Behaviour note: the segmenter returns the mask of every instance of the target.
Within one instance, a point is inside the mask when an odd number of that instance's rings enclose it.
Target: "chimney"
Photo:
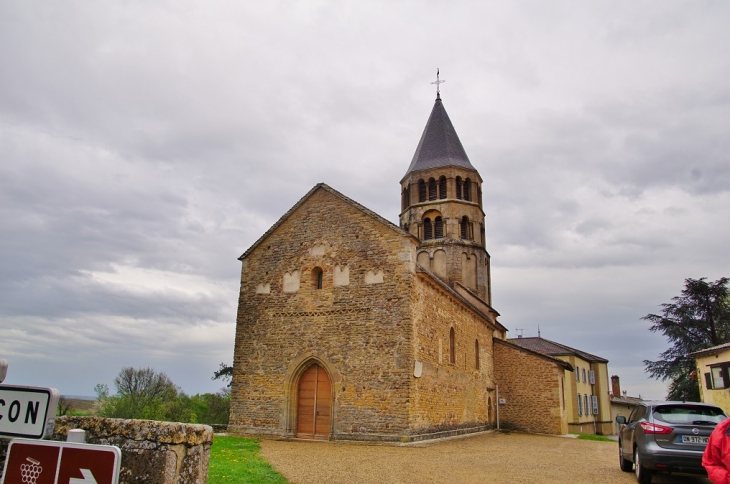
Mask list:
[[[621,392],[620,387],[619,376],[615,375],[614,374],[611,378],[612,392],[615,397],[619,397],[622,395]]]

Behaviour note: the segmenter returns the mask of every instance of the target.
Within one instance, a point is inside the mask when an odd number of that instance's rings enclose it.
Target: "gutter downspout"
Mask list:
[[[500,430],[499,411],[499,405],[500,407],[499,400],[499,395],[498,384],[495,384],[496,394],[496,418],[497,430]]]

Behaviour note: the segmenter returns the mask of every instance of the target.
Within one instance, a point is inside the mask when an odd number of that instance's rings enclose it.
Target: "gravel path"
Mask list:
[[[293,484],[428,483],[593,483],[636,483],[633,474],[621,472],[618,466],[617,443],[588,441],[571,438],[514,433],[508,434],[490,432],[466,437],[402,446],[357,444],[358,443],[265,440],[261,442],[261,454]],[[706,478],[684,475],[655,476],[653,482],[657,484],[710,484]]]

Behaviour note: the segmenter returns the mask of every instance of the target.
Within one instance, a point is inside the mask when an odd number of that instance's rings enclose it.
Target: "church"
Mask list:
[[[325,184],[315,185],[239,258],[242,264],[235,342],[229,432],[283,438],[409,442],[501,427],[544,433],[568,433],[572,401],[566,405],[566,378],[570,383],[574,369],[570,362],[509,341],[497,311],[492,307],[490,257],[486,247],[485,214],[482,203],[482,178],[469,159],[438,94],[413,158],[400,182],[401,210],[398,226]]]

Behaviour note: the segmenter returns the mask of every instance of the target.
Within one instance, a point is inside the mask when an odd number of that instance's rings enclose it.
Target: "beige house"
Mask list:
[[[573,370],[571,376],[566,372],[565,379],[566,409],[568,419],[568,425],[569,433],[591,433],[607,435],[613,433],[610,406],[608,372],[607,368],[608,360],[543,338],[539,337],[521,337],[507,340],[515,344],[569,363]]]
[[[613,431],[612,434],[618,434],[620,425],[616,421],[616,416],[623,416],[628,419],[629,415],[636,405],[643,400],[639,397],[627,396],[625,390],[622,394],[620,387],[620,381],[618,376],[615,375],[611,377],[612,390],[610,395],[611,415],[611,419],[613,427]]]
[[[325,184],[317,184],[240,257],[242,264],[234,359],[229,432],[268,436],[331,439],[409,441],[475,431],[502,425],[534,432],[566,434],[574,403],[566,401],[566,388],[572,388],[572,363],[566,359],[526,349],[506,340],[506,329],[498,320],[499,314],[491,305],[490,256],[486,249],[481,177],[468,158],[438,96],[414,156],[400,184],[401,203],[400,222],[397,226]],[[585,392],[590,385],[583,374]]]
[[[695,359],[697,376],[700,389],[701,400],[706,403],[714,404],[722,408],[726,413],[730,414],[730,375],[728,371],[730,367],[730,343],[725,344],[688,354]]]

